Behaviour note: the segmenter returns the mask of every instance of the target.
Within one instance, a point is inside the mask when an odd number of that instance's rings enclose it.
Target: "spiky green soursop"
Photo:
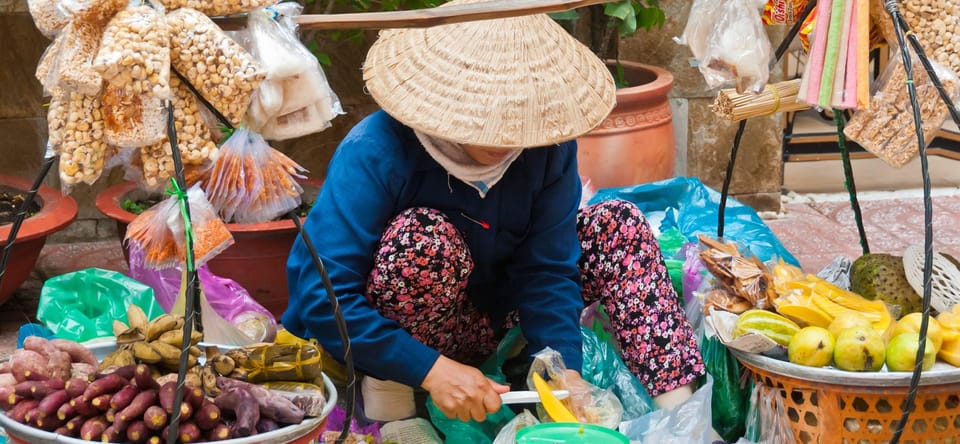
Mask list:
[[[902,315],[920,311],[922,307],[922,298],[911,287],[906,277],[902,257],[879,253],[877,254],[866,254],[857,259],[853,264],[851,270],[851,291],[859,294],[868,299],[875,300],[880,300],[888,304],[900,306]]]

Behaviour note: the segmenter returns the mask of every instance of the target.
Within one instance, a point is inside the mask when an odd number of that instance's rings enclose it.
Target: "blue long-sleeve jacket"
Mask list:
[[[329,164],[326,180],[304,226],[323,260],[345,316],[357,368],[366,374],[419,387],[440,353],[415,340],[395,322],[381,316],[363,296],[378,243],[388,222],[405,208],[428,207],[442,211],[464,236],[475,264],[466,289],[469,299],[480,309],[490,314],[496,327],[512,309],[519,309],[521,326],[533,353],[548,345],[561,353],[568,368],[580,370],[582,361],[578,318],[583,307],[577,264],[580,252],[575,219],[582,189],[576,167],[576,142],[525,150],[483,200],[471,187],[451,176],[428,155],[411,130],[380,110],[361,121],[344,139]],[[320,277],[300,237],[292,248],[287,267],[290,294],[288,307],[282,318],[283,326],[298,336],[314,338],[335,357],[342,357],[343,349],[330,305]],[[488,230],[463,216],[489,223]]]

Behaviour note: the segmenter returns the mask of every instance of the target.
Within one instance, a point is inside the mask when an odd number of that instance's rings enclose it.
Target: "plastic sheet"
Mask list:
[[[164,313],[161,307],[155,302],[153,289],[118,272],[95,268],[88,268],[48,279],[44,284],[38,305],[37,318],[58,337],[80,342],[100,337],[113,337],[112,323],[115,319],[127,322],[126,314],[129,304],[134,303],[144,310],[148,318],[152,319]]]
[[[780,390],[761,385],[756,385],[751,395],[746,430],[746,438],[757,444],[795,444],[795,439]]]
[[[590,203],[594,203],[611,199],[622,199],[632,202],[638,206],[653,228],[663,232],[675,226],[679,229],[688,242],[696,242],[698,233],[716,237],[720,196],[718,192],[707,187],[696,178],[678,177],[662,181],[628,187],[601,189]],[[787,250],[753,209],[729,197],[726,204],[724,239],[738,241],[749,246],[752,253],[765,263],[776,258],[782,258],[788,263],[799,265],[797,259]]]

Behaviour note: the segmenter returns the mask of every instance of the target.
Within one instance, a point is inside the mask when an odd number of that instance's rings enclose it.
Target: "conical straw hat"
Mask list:
[[[458,143],[492,147],[515,148],[544,146],[576,138],[599,125],[615,105],[615,87],[611,74],[602,61],[545,14],[477,21],[423,28],[384,30],[369,51],[363,69],[367,89],[382,109],[403,123],[426,134]],[[478,2],[476,0],[457,0],[446,5]]]

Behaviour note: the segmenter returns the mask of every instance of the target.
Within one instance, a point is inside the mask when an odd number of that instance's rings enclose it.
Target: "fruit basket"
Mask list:
[[[731,350],[741,364],[750,371],[755,382],[767,387],[780,389],[790,425],[798,444],[828,442],[842,444],[881,444],[889,441],[901,416],[902,404],[907,395],[911,377],[910,372],[889,372],[857,373],[828,368],[805,367],[760,355]],[[901,437],[903,443],[946,444],[960,443],[960,369],[943,363],[937,363],[934,368],[923,373],[915,401],[915,406]]]
[[[317,417],[307,418],[300,423],[286,426],[266,433],[257,434],[247,437],[216,441],[225,444],[249,444],[272,443],[302,444],[317,443],[326,423],[326,419],[337,403],[337,389],[327,375],[323,374],[324,392],[327,397],[326,402],[321,412]],[[0,428],[5,431],[10,442],[20,444],[89,444],[92,442],[46,431],[17,422],[9,418],[6,414],[0,413]],[[116,343],[113,339],[87,344],[87,348],[92,351],[97,360],[101,360],[110,352],[116,349]]]

